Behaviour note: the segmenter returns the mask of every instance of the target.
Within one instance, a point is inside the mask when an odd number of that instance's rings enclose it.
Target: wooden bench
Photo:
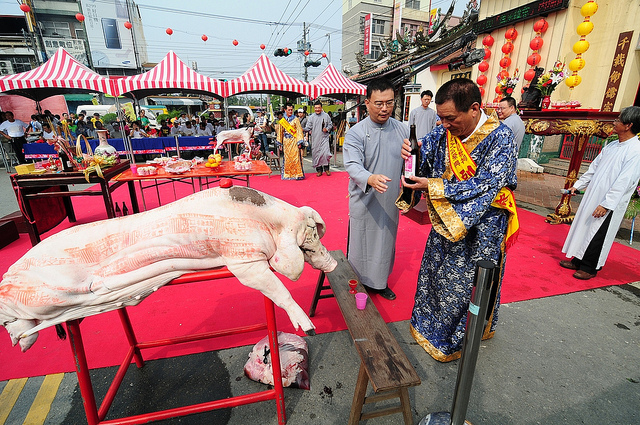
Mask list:
[[[330,286],[325,285],[325,273],[321,271],[309,315],[313,317],[319,298],[335,297],[361,360],[349,421],[350,425],[357,425],[359,421],[381,416],[403,412],[405,424],[413,424],[408,388],[419,385],[421,381],[415,370],[369,297],[365,310],[357,310],[355,303],[355,296],[349,293],[348,281],[358,277],[342,251],[331,251],[331,255],[337,260],[338,264],[334,271],[326,274]],[[363,404],[396,398],[400,398],[400,405],[375,410],[370,412],[362,413]],[[375,394],[366,397],[367,387],[370,381]],[[358,283],[357,292],[366,292],[362,284]],[[320,294],[324,290],[332,290],[333,294]]]

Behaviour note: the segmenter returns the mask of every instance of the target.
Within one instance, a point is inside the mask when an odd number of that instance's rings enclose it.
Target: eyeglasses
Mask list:
[[[381,101],[372,102],[372,103],[376,108],[380,109],[384,106],[391,108],[394,106],[395,100],[390,100],[385,102]]]

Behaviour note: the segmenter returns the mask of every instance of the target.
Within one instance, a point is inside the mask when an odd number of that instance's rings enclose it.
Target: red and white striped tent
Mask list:
[[[294,94],[298,95],[300,94],[313,97],[313,89],[309,83],[299,80],[288,75],[275,66],[265,54],[262,54],[255,64],[239,77],[233,80],[227,81],[227,96],[230,96],[241,93],[265,93],[289,95]]]
[[[113,95],[112,85],[109,79],[98,74],[82,64],[61,47],[45,64],[29,71],[0,77],[0,92],[20,95],[38,101],[57,94],[97,92]]]
[[[165,57],[152,69],[142,74],[117,79],[114,84],[118,95],[131,94],[137,98],[145,97],[150,95],[173,91],[179,89],[184,92],[202,94],[212,94],[220,98],[225,97],[226,86],[221,81],[199,74],[183,62],[173,51],[169,51]]]
[[[309,83],[314,87],[315,97],[332,94],[347,94],[366,95],[366,86],[346,78],[343,74],[330,63],[322,72],[322,73]]]

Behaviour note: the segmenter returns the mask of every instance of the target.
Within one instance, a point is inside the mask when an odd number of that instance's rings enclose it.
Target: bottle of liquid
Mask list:
[[[115,206],[115,217],[120,217],[122,216],[122,212],[120,208],[118,203],[116,201]]]
[[[122,214],[123,216],[127,216],[128,214],[128,209],[126,205],[127,204],[123,202]]]
[[[404,173],[405,181],[410,184],[414,183],[413,177],[420,176],[420,147],[418,146],[416,134],[416,126],[411,124],[410,129],[409,141],[411,145],[411,156],[405,160]],[[400,199],[405,207],[401,210],[407,210],[414,206],[414,190],[404,186]]]
[[[62,166],[63,171],[68,172],[74,171],[73,166],[67,154],[62,150],[61,149],[58,153]]]

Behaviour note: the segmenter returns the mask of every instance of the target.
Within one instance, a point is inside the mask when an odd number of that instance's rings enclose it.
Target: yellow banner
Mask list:
[[[460,181],[467,180],[475,175],[477,166],[458,137],[454,136],[447,130],[447,143],[449,158],[449,163],[454,174]],[[505,244],[506,248],[510,247],[515,242],[519,228],[519,223],[517,214],[515,198],[512,191],[508,187],[503,187],[496,196],[491,205],[497,208],[505,209],[510,213],[508,222],[507,233],[505,240]]]
[[[279,122],[280,125],[289,133],[294,137],[298,136],[297,135],[297,132],[295,126],[294,126],[288,122],[285,118],[281,118]]]

